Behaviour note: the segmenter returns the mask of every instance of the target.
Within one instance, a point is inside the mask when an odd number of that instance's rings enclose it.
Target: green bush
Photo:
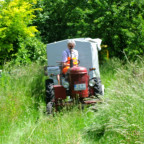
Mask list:
[[[0,1],[0,54],[1,52],[0,59],[0,65],[2,65],[8,61],[10,61],[18,57],[17,60],[18,62],[25,63],[30,61],[39,59],[43,59],[42,57],[44,50],[44,46],[40,40],[38,40],[34,34],[38,32],[37,27],[32,25],[32,22],[35,17],[34,12],[34,11],[38,11],[42,9],[34,9],[34,5],[36,4],[36,0],[31,0],[26,1],[20,0],[14,0],[12,1]]]
[[[15,57],[10,63],[17,65],[26,64],[30,63],[35,62],[45,63],[47,61],[46,54],[46,45],[43,44],[39,39],[35,37],[30,37],[32,38],[27,38],[20,43],[20,48],[17,53],[16,55],[15,53]]]

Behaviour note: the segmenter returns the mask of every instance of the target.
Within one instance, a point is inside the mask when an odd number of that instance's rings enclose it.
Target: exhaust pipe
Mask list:
[[[74,67],[73,66],[73,62],[72,55],[72,48],[71,46],[70,51],[71,56],[69,57],[71,57],[70,62],[70,68]]]

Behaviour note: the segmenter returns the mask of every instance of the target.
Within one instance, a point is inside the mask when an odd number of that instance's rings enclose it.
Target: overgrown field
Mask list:
[[[34,64],[27,66],[19,67],[15,67],[12,69],[6,69],[0,78],[0,143],[3,144],[15,143],[20,144],[30,143],[39,144],[43,143],[52,144],[109,144],[120,144],[118,143],[130,144],[135,143],[140,144],[144,142],[144,61],[142,58],[138,58],[138,60],[133,63],[129,62],[129,61],[125,64],[121,61],[117,59],[113,59],[102,65],[101,66],[101,75],[102,81],[105,86],[105,95],[103,98],[104,103],[93,106],[98,110],[94,111],[92,107],[85,109],[84,111],[80,110],[76,107],[68,111],[64,110],[52,116],[47,116],[45,113],[45,104],[44,100],[45,90],[43,67],[38,64]]]

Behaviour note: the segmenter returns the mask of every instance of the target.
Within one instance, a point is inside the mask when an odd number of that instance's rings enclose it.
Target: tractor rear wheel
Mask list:
[[[48,102],[46,108],[47,115],[48,114],[52,114],[53,112],[53,102]]]
[[[46,109],[48,114],[50,114],[52,111],[53,102],[54,98],[54,87],[53,89],[54,84],[53,79],[48,79],[45,81],[46,93],[46,102],[47,106]]]

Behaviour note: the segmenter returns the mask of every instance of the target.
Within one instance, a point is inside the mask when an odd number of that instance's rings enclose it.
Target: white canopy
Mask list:
[[[101,47],[100,47],[102,40],[98,38],[99,39],[83,38],[78,38],[74,39],[76,43],[75,49],[78,50],[79,54],[79,58],[80,62],[79,66],[81,66],[86,67],[89,72],[89,68],[95,68],[96,70],[89,73],[90,77],[90,78],[95,77],[100,77],[99,66],[98,55],[98,51],[101,50]],[[62,58],[62,53],[66,48],[67,50],[67,40],[64,40],[56,42],[48,44],[47,45],[47,52],[48,66],[56,66],[59,64],[57,63],[58,61],[60,62]]]

